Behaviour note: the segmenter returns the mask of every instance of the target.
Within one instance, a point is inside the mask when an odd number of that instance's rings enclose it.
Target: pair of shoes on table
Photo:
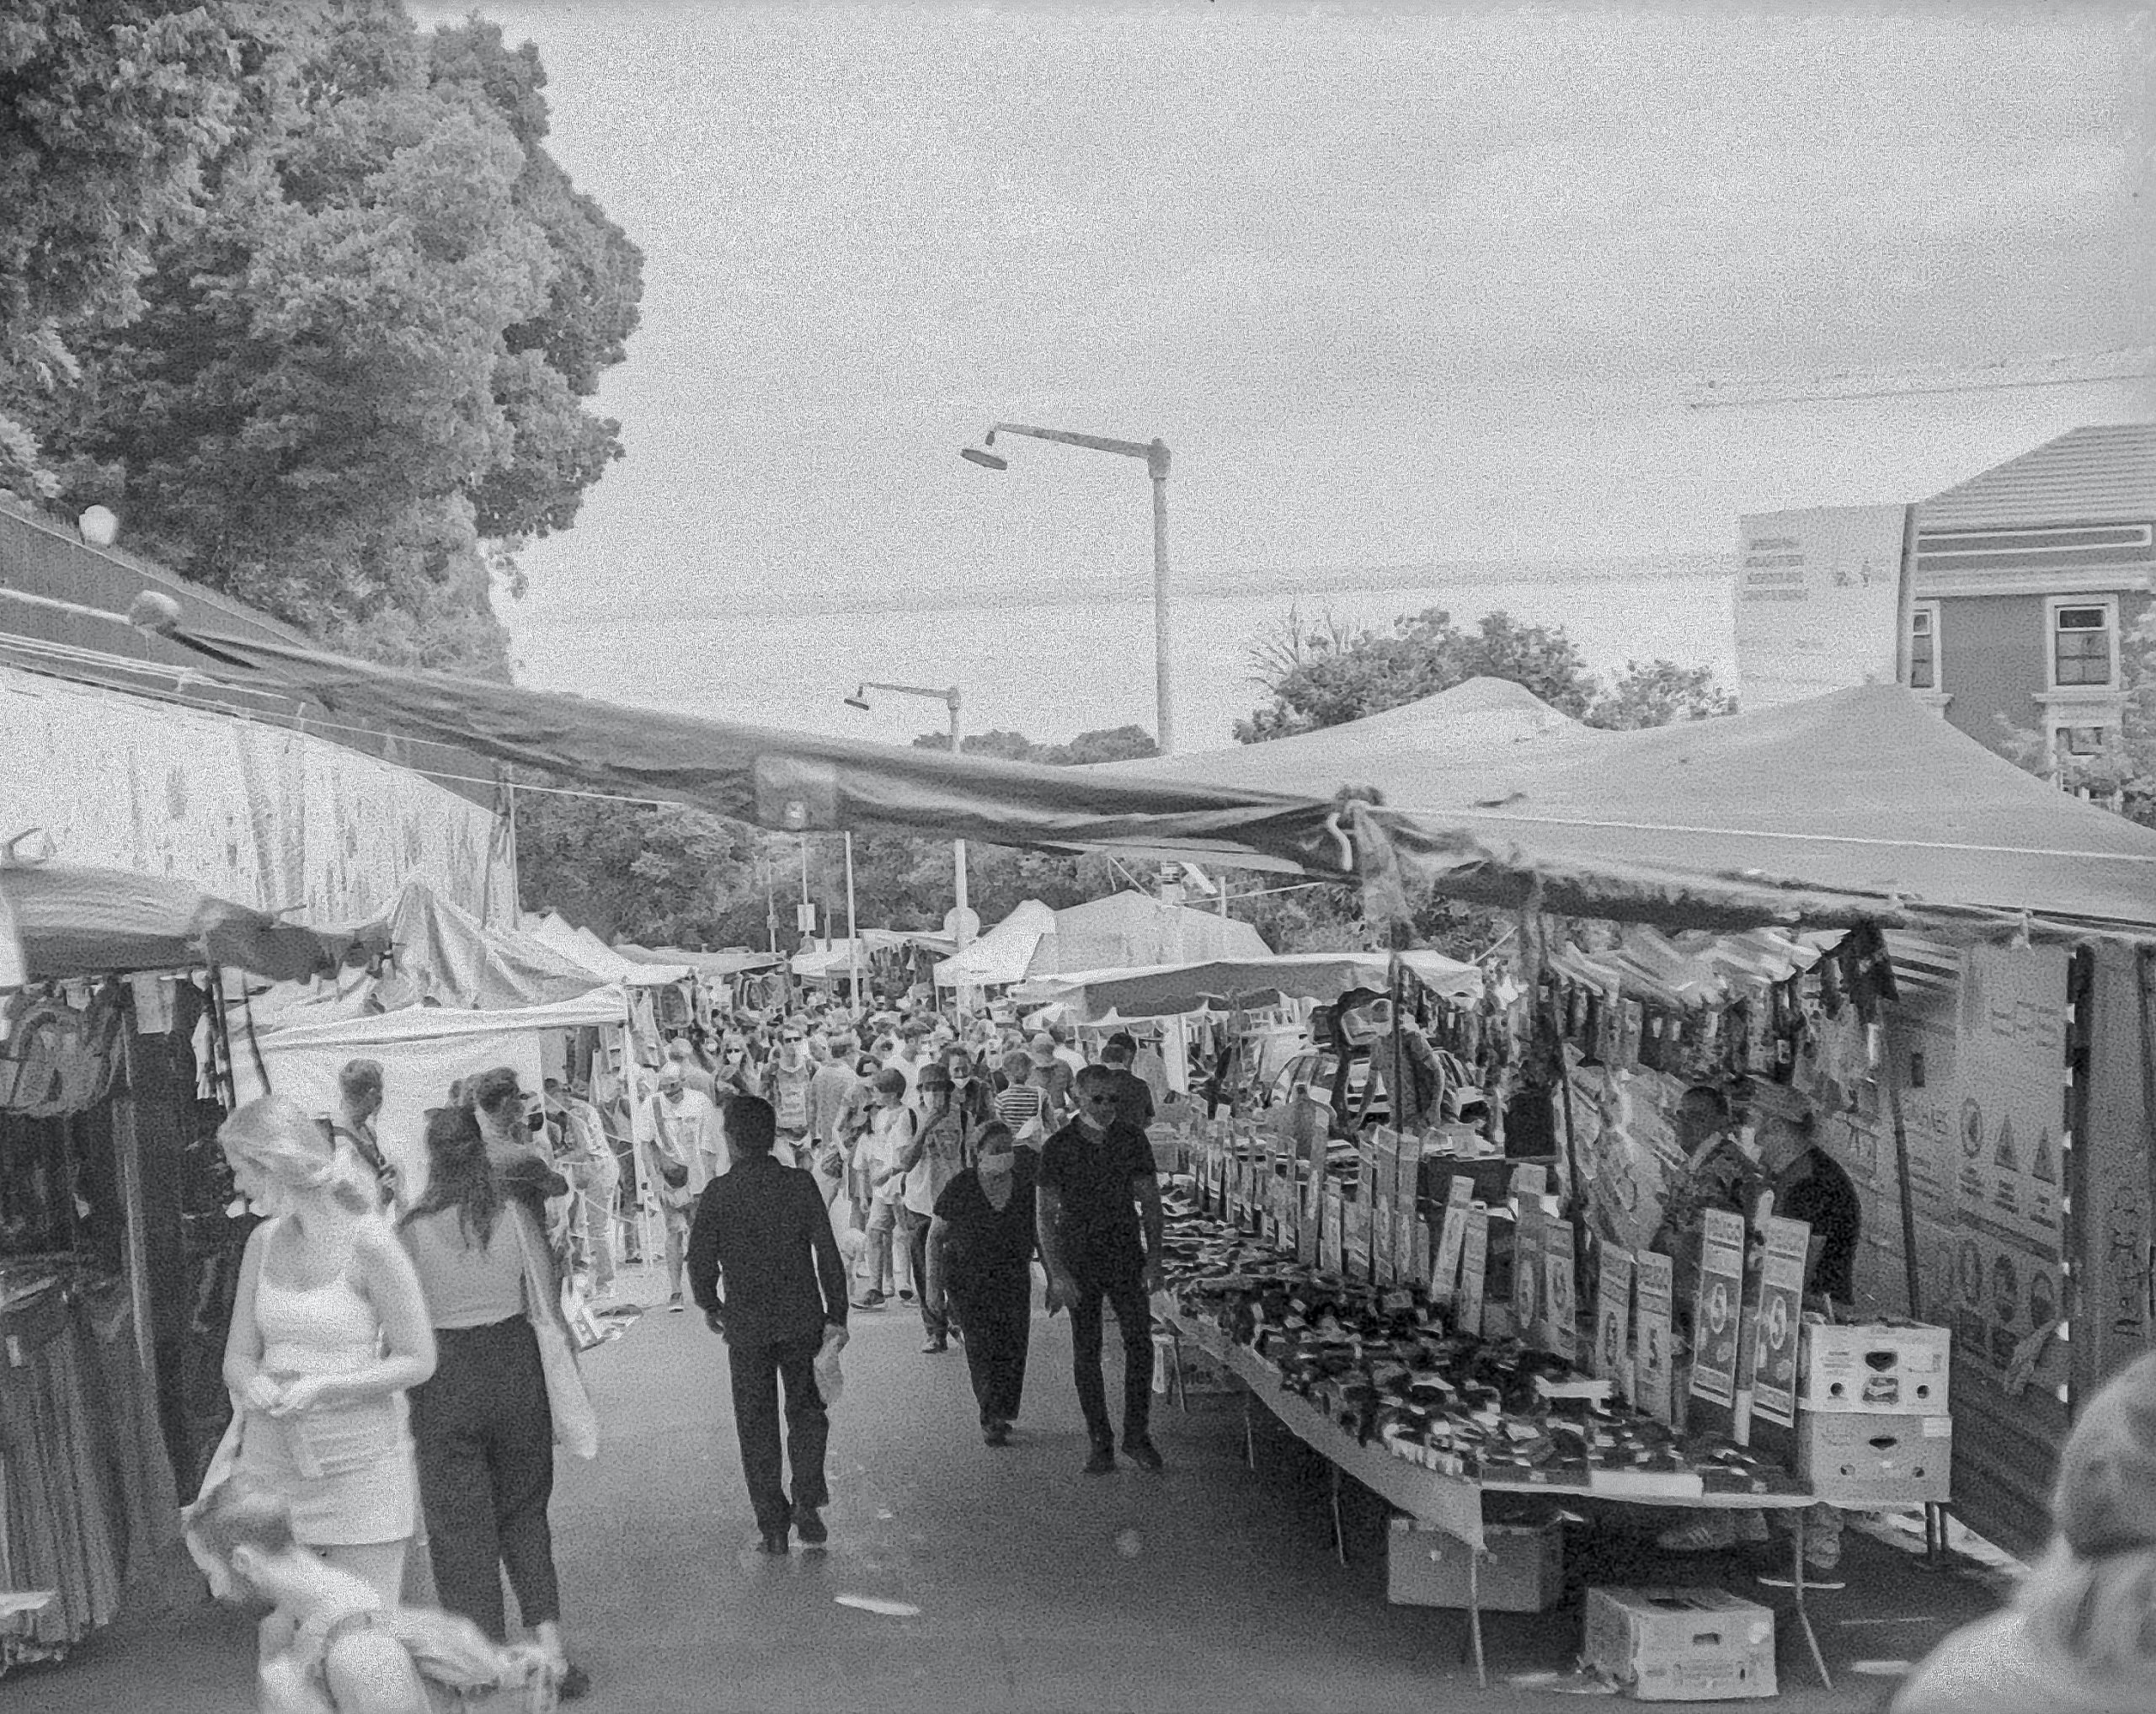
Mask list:
[[[1148,1436],[1125,1439],[1123,1450],[1125,1456],[1149,1473],[1160,1474],[1165,1468],[1164,1458]]]
[[[1114,1473],[1117,1467],[1115,1453],[1112,1444],[1100,1443],[1094,1445],[1087,1460],[1083,1467],[1083,1474],[1094,1476]]]
[[[829,1530],[816,1507],[796,1504],[792,1514],[792,1528],[804,1546],[819,1547],[829,1541]]]
[[[988,1446],[999,1448],[1009,1446],[1011,1424],[998,1419],[985,1424],[983,1429],[984,1442]]]
[[[679,1314],[685,1312],[685,1305],[682,1294],[676,1292],[669,1296],[668,1306],[670,1313]]]
[[[921,1348],[923,1354],[934,1354],[946,1353],[950,1348],[947,1336],[930,1336]]]

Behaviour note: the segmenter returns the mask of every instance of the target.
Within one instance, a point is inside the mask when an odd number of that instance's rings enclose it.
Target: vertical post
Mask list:
[[[953,843],[954,857],[954,891],[957,916],[954,936],[957,951],[963,953],[969,942],[968,916],[969,907],[966,844],[964,839],[955,839]],[[951,751],[955,758],[962,752],[961,702],[959,689],[954,686],[947,695],[951,721]]]
[[[809,852],[805,831],[798,836],[801,862],[801,898],[803,925],[801,931],[805,939],[812,937],[808,925],[813,908],[809,884]]]
[[[850,1006],[857,1009],[862,1006],[861,948],[856,909],[852,836],[849,830],[845,835],[846,895],[849,943]]]
[[[131,1007],[120,1033],[122,1087],[109,1103],[111,1129],[124,1220],[123,1257],[138,1359],[150,1398],[158,1396],[158,1379],[152,1316],[147,1227],[132,1063],[133,1013]]]
[[[1156,720],[1159,750],[1163,756],[1174,754],[1174,736],[1171,697],[1171,659],[1170,579],[1167,546],[1166,483],[1170,467],[1169,448],[1156,437],[1148,447],[1148,465],[1152,489],[1156,648]]]

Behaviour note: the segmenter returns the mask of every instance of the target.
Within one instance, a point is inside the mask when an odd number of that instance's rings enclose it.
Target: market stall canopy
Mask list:
[[[1633,731],[1603,731],[1574,723],[1510,682],[1481,679],[1368,719],[1257,745],[1096,769],[1230,788],[1259,777],[1289,792],[1372,788],[1383,804],[1357,831],[1385,835],[1403,873],[1472,901],[1685,926],[1848,926],[1865,919],[1942,932],[2011,933],[2025,913],[2035,926],[2144,935],[2156,930],[2156,833],[2057,790],[1953,729],[1897,686],[1862,686],[1756,713]],[[1367,884],[1384,868],[1373,839],[1362,852]]]
[[[1283,998],[1331,1001],[1354,988],[1384,990],[1390,979],[1388,953],[1310,953],[1235,960],[1218,960],[1149,968],[1098,969],[1032,977],[1012,991],[1021,1003],[1064,1002],[1089,1021],[1157,1017],[1205,1009],[1237,1009],[1270,1005]],[[1481,990],[1481,969],[1427,950],[1401,953],[1402,964],[1425,985],[1449,997],[1470,997]]]
[[[1256,928],[1246,921],[1127,889],[1103,899],[1065,908],[1055,913],[1054,945],[1043,947],[1030,974],[1048,974],[1051,971],[1187,963],[1198,960],[1270,958],[1271,950]]]
[[[737,949],[712,952],[695,952],[670,948],[648,948],[632,942],[616,942],[611,948],[617,955],[635,963],[659,966],[678,966],[703,978],[716,980],[745,973],[776,968],[785,961],[778,954]]]
[[[526,913],[523,921],[524,932],[591,973],[597,980],[628,987],[659,986],[688,979],[690,973],[685,964],[645,962],[624,956],[586,928],[571,925],[556,911],[542,914]]]
[[[1006,917],[953,957],[940,961],[933,969],[935,985],[947,987],[1003,986],[1018,981],[1033,968],[1044,939],[1055,937],[1059,914],[1038,900],[1026,900]]]
[[[461,1011],[427,1005],[364,1017],[296,1024],[263,1034],[264,1051],[328,1048],[352,1054],[402,1044],[453,1040],[512,1033],[544,1033],[587,1027],[623,1025],[626,996],[620,987],[603,985],[574,998],[536,1006],[496,1010]]]
[[[874,830],[972,839],[1072,853],[1098,847],[1238,854],[1251,862],[1346,879],[1353,871],[1353,849],[1330,805],[1257,788],[1225,789],[788,732],[362,662],[272,639],[181,627],[173,614],[138,601],[136,622],[191,647],[229,681],[295,691],[332,713],[363,713],[371,729],[418,738],[451,734],[460,748],[498,761],[538,769],[601,791],[689,804],[739,820],[789,831]]]
[[[417,881],[404,887],[388,921],[392,958],[373,996],[376,1009],[390,1012],[420,1004],[462,1011],[504,1011],[572,1000],[592,990],[600,981],[591,970],[531,934],[489,926]]]
[[[369,958],[388,944],[386,924],[333,932],[302,927],[200,890],[175,878],[61,864],[0,862],[0,987],[34,981],[216,965],[235,967],[276,980],[296,980],[336,969],[349,958]]]

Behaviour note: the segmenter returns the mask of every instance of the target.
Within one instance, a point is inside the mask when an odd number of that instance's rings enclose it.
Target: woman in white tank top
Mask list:
[[[240,1415],[237,1469],[287,1502],[296,1538],[333,1564],[364,1578],[391,1604],[400,1599],[405,1554],[417,1526],[417,1487],[405,1391],[432,1375],[435,1343],[415,1272],[364,1185],[344,1167],[332,1138],[291,1098],[270,1094],[239,1108],[219,1131],[237,1191],[264,1220],[248,1240],[227,1343],[223,1375]]]

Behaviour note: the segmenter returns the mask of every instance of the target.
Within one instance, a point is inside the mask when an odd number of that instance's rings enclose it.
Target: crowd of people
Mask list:
[[[261,1220],[245,1245],[225,1358],[233,1423],[189,1513],[189,1542],[219,1592],[261,1601],[261,1706],[278,1711],[426,1709],[427,1685],[536,1683],[568,1701],[590,1687],[567,1647],[548,1513],[557,1444],[589,1453],[594,1435],[564,1307],[564,1282],[609,1309],[625,1261],[663,1265],[670,1311],[695,1303],[726,1344],[743,1473],[765,1552],[825,1542],[827,1395],[851,1315],[910,1306],[931,1358],[962,1346],[986,1445],[1008,1447],[1023,1396],[1038,1263],[1050,1311],[1072,1313],[1075,1385],[1089,1434],[1088,1473],[1114,1471],[1118,1444],[1102,1370],[1102,1306],[1113,1310],[1124,1354],[1121,1453],[1146,1471],[1164,1467],[1148,1432],[1162,1211],[1146,1127],[1166,1090],[1163,1068],[1127,1035],[1110,1038],[1092,1065],[1058,1035],[921,1017],[859,1021],[834,1010],[744,1020],[670,1040],[654,1067],[603,1054],[585,1078],[548,1078],[534,1092],[509,1067],[463,1080],[425,1117],[423,1175],[405,1175],[378,1132],[385,1071],[371,1060],[345,1065],[334,1111],[315,1114],[282,1093],[245,1103],[219,1132],[239,1200]],[[424,1540],[439,1610],[403,1605],[408,1550]],[[521,1631],[511,1636],[504,1576]]]

